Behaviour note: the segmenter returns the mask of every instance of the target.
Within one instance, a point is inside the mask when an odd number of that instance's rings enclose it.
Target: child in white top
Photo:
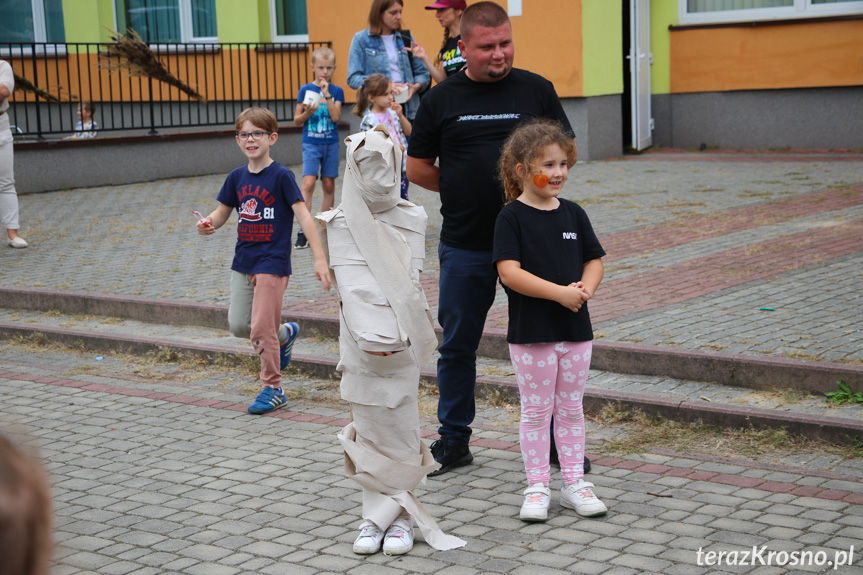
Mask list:
[[[563,483],[559,503],[585,517],[606,514],[607,508],[593,493],[593,484],[584,480],[585,426],[583,408],[583,396],[590,364],[593,335],[587,304],[602,280],[604,251],[595,234],[585,211],[575,203],[558,197],[575,159],[574,139],[555,121],[540,119],[528,122],[515,129],[504,145],[500,164],[507,202],[497,218],[494,235],[493,260],[508,297],[509,319],[507,338],[521,398],[520,442],[528,483],[519,517],[525,521],[546,521],[550,497],[550,434],[554,434],[560,459]],[[549,423],[554,414],[553,430]]]
[[[392,81],[381,73],[375,73],[367,77],[357,93],[357,102],[353,110],[354,114],[362,118],[360,131],[368,131],[381,124],[385,126],[394,140],[400,143],[400,148],[404,157],[407,147],[407,137],[411,132],[411,124],[405,115],[402,106],[394,100]],[[408,182],[405,171],[405,165],[403,162],[401,178],[401,198],[408,201]]]

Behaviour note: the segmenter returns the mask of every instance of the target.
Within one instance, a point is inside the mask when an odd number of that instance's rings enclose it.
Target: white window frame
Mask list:
[[[179,23],[181,39],[179,43],[218,43],[218,37],[197,37],[193,36],[194,29],[192,15],[192,5],[191,0],[177,0],[179,7]],[[119,30],[119,22],[117,12],[117,4],[116,0],[112,0],[112,7],[114,11],[114,29]],[[168,44],[150,44],[152,48],[168,49]],[[35,2],[38,0],[31,0]]]
[[[192,9],[192,0],[179,0],[180,8],[180,19],[181,37],[185,43],[214,43],[218,42],[218,36],[206,37],[194,37],[194,31]]]
[[[291,35],[277,35],[276,0],[269,0],[271,37],[273,43],[305,43],[309,42],[309,34]]]
[[[688,13],[687,8],[687,0],[679,0],[679,25],[710,24],[800,19],[863,14],[863,0],[825,4],[813,4],[811,0],[794,0],[793,6],[784,7],[760,8],[708,12]]]
[[[47,24],[45,14],[44,0],[30,0],[33,17],[34,39],[34,43],[47,43]],[[41,56],[65,56],[67,51],[64,43],[50,47],[36,46],[36,53]],[[7,57],[18,57],[29,56],[33,54],[32,48],[14,48],[10,49],[5,46],[0,52],[0,56]]]
[[[47,37],[47,21],[45,11],[45,4],[44,0],[30,0],[33,19],[34,42],[38,43],[43,42],[48,42]]]
[[[47,42],[47,26],[46,22],[44,0],[31,0],[31,4],[33,17],[34,35],[35,42]]]

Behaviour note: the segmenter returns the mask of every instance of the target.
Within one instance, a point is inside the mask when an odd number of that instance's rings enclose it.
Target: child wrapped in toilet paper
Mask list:
[[[401,151],[383,127],[347,137],[347,163],[340,206],[316,217],[335,286],[340,296],[340,348],[341,396],[350,403],[353,421],[337,435],[344,448],[346,474],[363,488],[363,525],[353,548],[356,553],[371,554],[383,547],[385,554],[407,553],[413,545],[413,521],[419,528],[426,542],[438,551],[465,546],[464,540],[445,534],[411,491],[439,466],[421,439],[417,397],[421,367],[428,362],[437,344],[431,316],[419,279],[425,253],[426,210],[400,198]]]

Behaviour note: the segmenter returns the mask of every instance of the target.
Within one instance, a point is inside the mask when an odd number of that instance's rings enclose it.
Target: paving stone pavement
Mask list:
[[[249,395],[219,377],[185,378],[170,363],[141,368],[114,357],[8,345],[0,360],[0,432],[38,449],[53,482],[56,547],[51,575],[82,574],[367,574],[522,575],[605,574],[836,573],[863,574],[863,482],[858,478],[808,469],[662,452],[623,457],[601,457],[588,450],[594,461],[590,479],[611,511],[602,518],[585,519],[561,507],[554,492],[548,523],[528,524],[517,519],[524,481],[515,428],[491,425],[488,410],[480,413],[472,447],[474,464],[426,481],[416,492],[443,528],[469,542],[463,549],[437,553],[420,540],[406,557],[356,556],[350,547],[358,529],[361,502],[357,487],[342,472],[343,453],[334,435],[349,418],[343,405],[295,400],[267,417],[246,415]],[[433,436],[436,422],[426,417],[423,435]]]
[[[858,474],[827,472],[810,459],[774,466],[659,452],[624,458],[597,458],[591,479],[611,510],[606,518],[586,520],[560,508],[554,496],[550,522],[531,526],[516,520],[523,480],[515,429],[493,425],[481,413],[474,447],[476,464],[428,481],[419,495],[446,529],[469,540],[467,549],[438,553],[421,543],[406,558],[356,557],[349,549],[358,523],[359,499],[355,486],[340,474],[341,452],[333,435],[348,416],[343,409],[296,401],[273,416],[255,418],[244,414],[249,395],[216,381],[188,382],[129,373],[106,357],[96,365],[73,354],[31,357],[0,347],[0,432],[26,432],[26,441],[38,445],[54,481],[58,549],[52,575],[71,573],[311,573],[442,573],[446,575],[594,573],[863,573],[863,496]],[[692,349],[863,363],[860,275],[863,268],[863,154],[681,154],[653,153],[620,161],[581,163],[574,168],[563,195],[585,206],[608,253],[606,278],[590,309],[600,338]],[[28,250],[0,249],[0,286],[226,304],[234,224],[209,239],[196,236],[191,210],[210,211],[224,174],[20,196],[22,235],[32,243]],[[295,272],[285,299],[285,308],[334,313],[334,295],[322,293],[311,273],[310,252],[294,253]],[[425,289],[435,307],[436,249],[440,221],[438,196],[412,185],[411,197],[429,211]],[[772,565],[731,565],[703,552],[753,549],[775,552]],[[778,565],[776,553],[801,551],[813,560],[839,560],[854,545],[853,565]],[[505,298],[500,291],[486,326],[500,328],[505,322]],[[437,425],[426,421],[427,437]]]
[[[600,338],[684,348],[856,363],[863,362],[859,277],[863,264],[863,154],[651,153],[618,161],[579,163],[573,170],[562,195],[584,205],[608,253],[606,277],[590,308]],[[205,239],[196,234],[191,210],[209,213],[224,178],[223,174],[21,196],[22,233],[32,244],[28,250],[0,249],[0,286],[121,295],[227,305],[229,295],[228,274],[235,239],[233,219],[223,231]],[[294,251],[295,272],[285,298],[285,308],[335,314],[335,295],[323,293],[313,276],[310,250]],[[413,185],[410,197],[429,212],[425,285],[430,302],[436,312],[437,245],[440,225],[439,196]],[[505,296],[500,289],[486,327],[500,328],[506,323]]]
[[[660,375],[624,374],[592,369],[587,384],[587,392],[610,391],[682,401],[707,401],[712,409],[721,406],[739,407],[743,406],[777,410],[787,414],[813,416],[823,425],[828,419],[839,418],[852,422],[863,422],[863,404],[836,405],[826,402],[823,395],[796,394],[789,397],[775,391],[757,390],[712,382],[685,380]],[[246,340],[234,337],[224,329],[195,326],[180,326],[80,314],[66,314],[55,311],[30,311],[0,308],[0,329],[6,325],[24,325],[30,332],[46,334],[55,329],[69,330],[76,334],[93,334],[119,342],[133,338],[137,341],[156,342],[161,346],[171,345],[180,351],[194,346],[203,346],[210,350],[218,349],[235,355],[252,353]],[[319,337],[306,337],[301,325],[300,335],[293,348],[294,359],[308,359],[334,367],[339,359],[338,341]],[[516,385],[510,360],[479,356],[477,363],[478,375]],[[833,465],[820,468],[863,476],[863,462],[858,467],[853,459],[845,463],[838,457],[831,460]],[[426,373],[435,374],[438,354],[434,352],[424,369]],[[303,379],[293,383],[288,376],[286,385],[302,385]]]

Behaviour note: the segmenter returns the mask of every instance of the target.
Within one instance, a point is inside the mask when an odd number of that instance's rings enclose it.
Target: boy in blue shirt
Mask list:
[[[248,165],[233,170],[227,177],[218,195],[219,206],[206,217],[199,220],[197,230],[200,235],[210,235],[226,223],[234,209],[239,213],[238,235],[232,267],[230,308],[228,314],[230,332],[237,337],[249,337],[261,363],[260,377],[263,389],[247,412],[254,414],[267,413],[286,404],[286,398],[281,388],[281,370],[289,363],[292,347],[300,329],[295,322],[280,325],[282,301],[291,273],[291,249],[292,227],[294,216],[306,233],[313,252],[315,276],[320,280],[325,290],[330,290],[330,275],[315,225],[292,172],[270,158],[270,147],[278,140],[278,121],[269,110],[253,107],[242,111],[236,119],[236,142],[248,159]]]
[[[312,198],[317,177],[320,172],[323,195],[321,211],[326,212],[334,206],[335,188],[335,180],[338,176],[340,152],[340,143],[336,123],[340,120],[342,106],[345,102],[343,90],[339,87],[329,83],[335,68],[335,52],[328,47],[319,47],[312,53],[311,64],[315,82],[304,85],[299,90],[294,118],[295,126],[303,125],[302,147],[303,155],[303,178],[301,190],[308,210],[312,211]],[[297,234],[296,249],[303,249],[309,246],[303,230]]]

